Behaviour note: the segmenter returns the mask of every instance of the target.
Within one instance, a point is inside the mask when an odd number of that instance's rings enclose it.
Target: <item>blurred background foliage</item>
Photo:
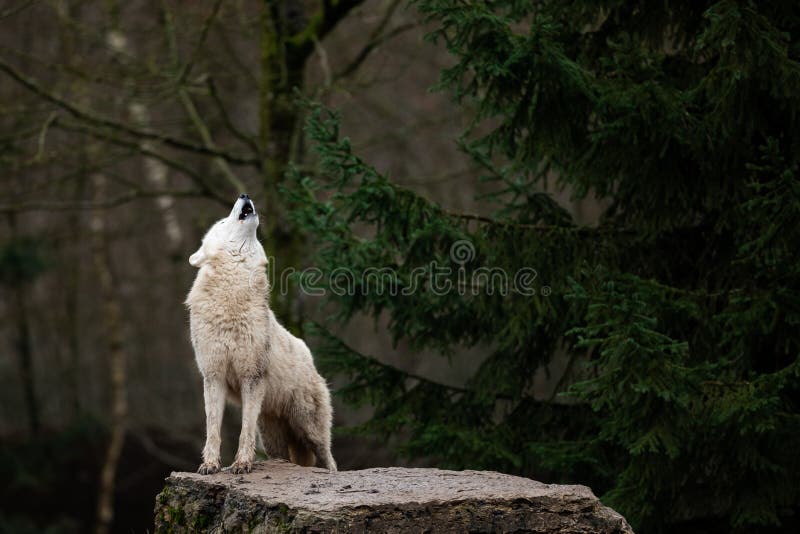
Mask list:
[[[0,529],[11,532],[144,531],[151,527],[153,498],[170,469],[195,469],[203,437],[202,391],[193,361],[182,302],[195,274],[186,261],[205,230],[243,190],[256,200],[275,284],[271,303],[284,323],[311,342],[319,365],[338,393],[335,454],[342,469],[394,464],[501,470],[550,482],[585,483],[643,532],[794,531],[798,526],[798,363],[800,188],[797,181],[800,5],[790,1],[570,1],[344,0],[196,2],[21,0],[0,6],[0,158],[5,174],[0,186],[0,346],[9,357],[0,361],[0,471],[8,482],[0,507]],[[396,288],[410,287],[422,272],[418,290],[397,296],[358,285],[347,295],[330,286],[322,299],[280,284],[286,271],[310,266],[330,275],[343,266],[356,273],[383,267]],[[486,268],[536,271],[526,291],[492,292],[463,283]],[[432,290],[436,265],[458,270],[452,292]],[[228,447],[236,441],[237,416],[227,414]],[[456,243],[468,243],[467,256],[455,256]]]

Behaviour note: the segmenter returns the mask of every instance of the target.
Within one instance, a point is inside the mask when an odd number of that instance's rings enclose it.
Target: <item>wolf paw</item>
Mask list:
[[[252,470],[252,462],[248,461],[240,461],[236,460],[230,467],[230,472],[233,474],[241,474],[250,473]]]
[[[205,462],[200,465],[197,471],[200,474],[204,475],[208,475],[216,473],[220,471],[220,466],[218,462]]]

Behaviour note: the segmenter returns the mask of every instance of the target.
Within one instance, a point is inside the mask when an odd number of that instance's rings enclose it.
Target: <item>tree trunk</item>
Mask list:
[[[289,231],[286,210],[278,200],[279,187],[290,162],[300,158],[298,138],[302,137],[302,116],[295,103],[295,90],[302,90],[304,86],[304,69],[309,50],[290,43],[290,37],[296,30],[297,21],[291,2],[264,0],[262,22],[261,49],[261,66],[259,96],[259,143],[261,148],[262,170],[265,198],[262,203],[264,216],[262,223],[263,227],[264,245],[268,255],[279,258],[278,265],[273,265],[274,272],[289,266],[297,267],[299,261],[302,244],[298,233]],[[292,292],[276,292],[272,302],[273,308],[290,329],[298,333],[301,326],[301,318],[292,301]]]
[[[30,330],[30,324],[28,318],[26,302],[28,301],[27,286],[24,280],[20,280],[10,288],[13,296],[16,311],[15,315],[17,336],[16,345],[20,376],[26,409],[30,434],[37,434],[40,429],[40,418],[39,407],[36,393]],[[15,215],[11,212],[8,217],[12,240],[17,239],[17,232]]]
[[[100,294],[103,305],[103,322],[108,342],[108,355],[112,411],[111,416],[111,433],[104,463],[100,475],[95,533],[104,534],[108,532],[113,521],[115,482],[118,463],[124,442],[127,412],[126,379],[126,356],[124,350],[120,306],[114,290],[115,285],[109,258],[108,244],[106,240],[105,213],[101,210],[95,210],[92,215],[91,227],[92,235],[92,255],[99,282]],[[105,196],[105,180],[100,174],[92,177],[95,190],[95,201],[101,201]]]
[[[75,210],[68,214],[68,226],[73,229],[73,239],[65,251],[68,261],[65,271],[65,323],[67,341],[68,357],[65,372],[65,384],[67,391],[68,402],[71,408],[73,418],[78,417],[82,411],[80,374],[81,360],[81,340],[82,332],[80,320],[81,302],[81,271],[85,260],[81,252],[85,235],[85,228],[82,211]],[[85,201],[86,185],[86,176],[80,176],[76,180],[72,196],[76,204]]]

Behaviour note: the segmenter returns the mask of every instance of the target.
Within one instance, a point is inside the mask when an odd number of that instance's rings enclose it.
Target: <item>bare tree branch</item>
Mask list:
[[[226,206],[229,204],[229,199],[219,193],[205,177],[193,169],[161,153],[151,149],[141,143],[116,136],[105,130],[90,127],[83,125],[66,123],[62,120],[56,119],[52,125],[67,131],[76,132],[120,146],[134,150],[144,155],[155,159],[191,178],[201,189],[204,195],[213,199]]]
[[[576,235],[589,236],[603,234],[625,234],[632,233],[632,229],[626,228],[600,227],[559,225],[547,224],[519,223],[512,221],[505,221],[475,214],[463,213],[443,210],[444,214],[450,217],[489,225],[527,230],[531,230],[539,232],[568,232]]]
[[[466,167],[445,172],[435,175],[418,177],[415,179],[397,180],[393,180],[393,182],[399,185],[407,187],[412,186],[418,186],[441,183],[455,179],[473,175],[479,171],[480,167]]]
[[[198,112],[190,95],[183,82],[188,73],[187,68],[191,69],[191,63],[196,58],[190,58],[190,63],[184,66],[178,78],[176,85],[177,96],[186,113],[203,141],[203,146],[210,149],[217,150],[213,138],[205,122]],[[162,5],[164,27],[167,39],[170,44],[170,53],[175,64],[181,63],[177,47],[175,31],[171,12],[166,5]],[[237,191],[245,191],[245,186],[232,171],[226,161],[222,158],[214,157],[213,161],[224,177]],[[197,43],[196,54],[205,38],[212,19],[216,14],[219,8],[219,2],[217,2],[211,15],[206,21],[205,27],[201,33],[201,43]]]
[[[16,204],[0,204],[0,213],[15,213],[29,211],[60,211],[106,209],[119,206],[137,199],[150,198],[165,196],[190,197],[202,197],[206,196],[203,191],[194,189],[186,190],[147,190],[137,189],[102,201],[80,202],[74,202],[52,201],[48,200],[32,202],[24,202]]]
[[[259,158],[248,157],[197,144],[184,140],[172,137],[162,133],[138,129],[126,124],[93,113],[79,108],[75,105],[41,87],[36,81],[24,75],[2,59],[0,59],[0,69],[25,88],[42,98],[52,103],[77,118],[91,124],[112,129],[143,139],[153,140],[178,149],[218,157],[230,163],[257,167],[261,164]]]
[[[393,0],[383,15],[379,23],[371,33],[365,45],[353,60],[334,76],[334,80],[339,80],[352,74],[360,67],[374,49],[397,35],[414,27],[414,24],[404,24],[395,28],[388,32],[386,30],[396,10],[400,4],[400,0]]]
[[[187,114],[203,140],[205,146],[211,149],[215,149],[215,144],[208,128],[198,112],[185,87],[178,87],[178,96]],[[246,188],[241,180],[234,174],[225,160],[216,156],[213,160],[227,181],[240,192],[244,192]]]
[[[208,33],[219,12],[223,0],[216,0],[212,8],[212,11],[204,21],[200,34],[200,36],[188,61],[182,68],[177,80],[178,86],[181,86],[191,73],[191,71],[207,38]]]
[[[41,133],[42,128],[39,126],[34,126],[32,127],[15,131],[6,135],[0,136],[0,144],[11,143],[9,142],[19,141],[30,138],[34,137]]]
[[[91,72],[82,70],[73,64],[60,61],[48,61],[45,57],[32,54],[18,49],[0,46],[0,52],[7,57],[12,55],[27,65],[36,65],[54,75],[69,75],[90,83],[99,85],[117,90],[123,90],[128,88],[120,77],[109,73],[114,71]],[[160,89],[165,83],[162,79],[157,82],[140,78],[137,82],[137,89]],[[114,50],[114,54],[122,54],[127,65],[140,67],[142,64],[123,50]],[[154,72],[149,69],[141,68],[141,70],[146,72],[147,76],[164,78],[158,72]]]
[[[20,12],[37,3],[40,0],[31,0],[22,3],[17,6],[12,7],[0,12],[0,20],[13,16]]]
[[[314,49],[313,39],[321,40],[354,8],[363,3],[363,0],[322,0],[320,9],[317,13],[313,15],[304,29],[298,33],[290,37],[286,42],[291,46],[295,48],[296,53],[303,58],[307,57]]]
[[[394,37],[412,29],[416,27],[416,24],[408,23],[396,27],[384,34],[378,36],[367,43],[355,58],[336,75],[335,79],[338,80],[350,76],[364,63],[371,53],[374,50]]]

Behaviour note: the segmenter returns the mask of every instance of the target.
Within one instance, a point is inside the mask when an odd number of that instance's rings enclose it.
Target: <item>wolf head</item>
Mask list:
[[[190,257],[189,262],[192,266],[199,268],[218,254],[225,253],[243,260],[255,256],[260,260],[264,252],[256,237],[256,230],[260,222],[253,203],[248,194],[242,194],[235,203],[228,217],[218,220],[206,234],[199,249]]]

